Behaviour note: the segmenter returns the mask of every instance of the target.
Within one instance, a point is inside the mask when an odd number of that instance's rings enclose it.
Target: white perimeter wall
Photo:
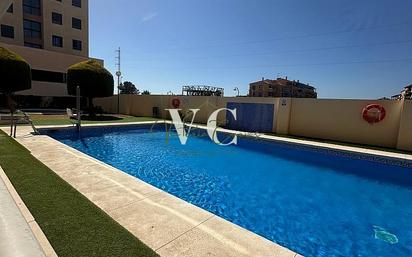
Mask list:
[[[370,100],[315,99],[309,99],[234,97],[223,97],[165,96],[120,95],[120,113],[127,115],[152,117],[153,107],[158,107],[162,118],[166,119],[170,118],[166,109],[173,108],[171,99],[178,98],[181,102],[181,108],[184,112],[190,109],[201,109],[195,118],[195,123],[206,123],[210,114],[217,109],[224,108],[228,102],[274,104],[274,112],[273,133],[352,143],[394,148],[412,151],[412,101]],[[376,103],[383,105],[387,112],[386,117],[382,122],[372,125],[363,120],[362,111],[365,105]],[[102,107],[106,112],[117,113],[117,96],[106,98],[96,99],[95,104]],[[224,124],[227,115],[223,111],[218,118],[219,122]]]

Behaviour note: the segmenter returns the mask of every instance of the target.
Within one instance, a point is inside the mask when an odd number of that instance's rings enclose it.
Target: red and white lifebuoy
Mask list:
[[[180,99],[176,98],[172,99],[172,105],[175,109],[179,108],[181,103]]]
[[[378,104],[369,104],[363,109],[362,114],[364,120],[371,124],[378,123],[385,119],[386,115],[386,111],[384,107],[382,105]]]

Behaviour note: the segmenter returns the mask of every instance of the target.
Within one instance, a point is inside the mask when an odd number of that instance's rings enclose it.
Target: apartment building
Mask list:
[[[71,65],[89,59],[89,31],[88,8],[88,0],[13,0],[6,13],[1,17],[0,22],[1,29],[0,38],[0,45],[20,55],[31,65],[32,71],[32,89],[16,93],[22,95],[47,96],[67,96],[66,81],[66,76],[67,68]]]
[[[271,80],[262,78],[262,80],[256,82],[250,83],[249,96],[254,97],[281,97],[304,98],[317,98],[317,94],[316,89],[308,84],[304,84],[299,81],[292,81],[287,78],[278,78],[275,80]]]
[[[412,100],[412,84],[411,84],[407,86],[400,92],[400,94],[395,95],[390,98],[393,100]]]

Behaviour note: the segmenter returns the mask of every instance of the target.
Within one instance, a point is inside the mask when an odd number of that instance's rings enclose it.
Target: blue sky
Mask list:
[[[362,98],[373,99],[398,93],[402,87],[412,83],[412,22],[411,18],[412,2],[404,0],[287,0],[282,1],[272,0],[245,1],[239,0],[143,0],[136,1],[123,0],[110,1],[90,0],[90,56],[104,59],[106,67],[115,72],[115,49],[120,46],[122,50],[122,62],[123,80],[133,81],[140,90],[148,90],[153,93],[181,92],[181,86],[185,84],[203,84],[224,87],[226,95],[235,95],[234,88],[239,87],[242,94],[247,94],[249,83],[260,79],[284,76],[313,85],[317,88],[320,98]]]

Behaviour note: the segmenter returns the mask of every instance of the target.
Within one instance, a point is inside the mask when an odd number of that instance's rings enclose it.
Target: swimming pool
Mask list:
[[[73,130],[51,130],[45,132],[56,139],[95,158],[105,162],[176,196],[211,212],[305,256],[412,256],[412,171],[411,164],[383,158],[370,158],[366,156],[312,148],[276,142],[246,138],[239,138],[237,146],[223,147],[213,144],[203,130],[192,131],[197,137],[190,137],[186,146],[181,145],[176,135],[172,133],[166,145],[166,134],[160,125],[153,130],[147,126],[123,126],[117,127],[83,128],[80,138]]]

